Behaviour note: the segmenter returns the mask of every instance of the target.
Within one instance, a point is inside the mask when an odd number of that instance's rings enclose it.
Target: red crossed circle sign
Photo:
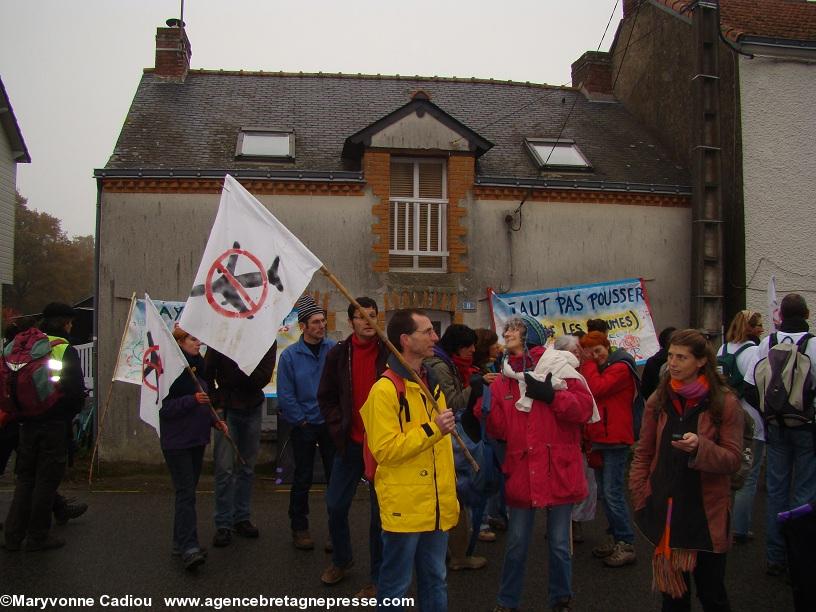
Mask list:
[[[158,384],[154,385],[147,380],[148,372],[146,371],[148,367],[152,368],[157,374],[157,384],[159,378],[163,373],[163,366],[159,352],[159,345],[154,345],[149,347],[143,352],[142,363],[142,376],[143,384],[153,391],[158,391]],[[155,354],[156,362],[151,361],[151,355]]]
[[[209,270],[204,284],[206,300],[214,310],[220,314],[229,318],[247,318],[253,316],[261,308],[268,294],[268,280],[260,260],[253,254],[243,249],[232,248],[224,252],[214,261]],[[257,301],[253,300],[247,290],[233,274],[228,271],[224,262],[232,255],[246,257],[259,272],[262,280],[261,294]],[[216,299],[213,292],[213,278],[216,272],[220,273],[238,294],[243,301],[247,309],[243,312],[225,309]]]

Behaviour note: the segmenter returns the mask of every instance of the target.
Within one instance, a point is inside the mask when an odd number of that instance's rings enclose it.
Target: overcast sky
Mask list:
[[[570,83],[570,64],[586,51],[597,49],[617,0],[468,0],[413,0],[405,3],[394,0],[288,0],[185,0],[184,17],[192,47],[191,68],[454,76],[508,79],[558,85]],[[18,191],[29,200],[30,206],[58,217],[69,236],[94,233],[96,192],[93,170],[104,166],[111,154],[144,67],[154,66],[155,30],[171,17],[179,17],[181,0],[0,0],[0,72],[33,162],[18,165]],[[620,5],[600,49],[608,50],[622,13]]]

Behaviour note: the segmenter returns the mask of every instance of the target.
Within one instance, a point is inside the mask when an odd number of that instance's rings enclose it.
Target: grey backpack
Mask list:
[[[807,343],[813,336],[806,333],[796,344],[787,336],[780,343],[775,333],[770,336],[768,356],[757,363],[754,374],[762,414],[766,423],[774,423],[781,426],[798,427],[814,423],[814,404],[813,378],[811,372],[811,360],[805,353]]]

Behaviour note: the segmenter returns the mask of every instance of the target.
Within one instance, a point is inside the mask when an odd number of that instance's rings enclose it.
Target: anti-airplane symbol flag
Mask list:
[[[159,432],[159,410],[173,383],[184,371],[188,364],[180,348],[149,296],[145,293],[145,350],[142,356],[142,383],[140,403],[140,418]]]
[[[323,263],[312,253],[250,193],[232,176],[226,175],[217,214],[194,284],[179,322],[180,326],[206,344],[234,360],[244,373],[250,374],[275,341],[279,326]]]

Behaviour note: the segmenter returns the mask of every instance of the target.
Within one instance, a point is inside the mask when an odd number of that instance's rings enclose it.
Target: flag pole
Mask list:
[[[323,264],[320,269],[321,273],[340,290],[344,296],[361,314],[365,319],[376,331],[381,340],[407,371],[411,374],[411,378],[418,384],[422,392],[430,399],[433,411],[439,413],[439,407],[433,395],[417,373],[405,360],[401,353],[390,341],[378,324],[356,300],[336,277]],[[454,429],[450,434],[458,443],[465,457],[473,469],[478,472],[480,468],[468,450],[458,432]]]
[[[104,404],[103,410],[101,414],[98,413],[99,417],[99,424],[90,462],[88,478],[88,483],[90,487],[92,483],[94,464],[102,434],[104,422],[109,408],[113,387],[116,381],[115,376],[118,369],[123,346],[136,302],[136,292],[132,292],[131,300],[125,325],[117,352],[116,362],[114,366],[113,373]]]
[[[242,465],[246,465],[246,462],[240,453],[234,440],[230,434],[222,431],[222,433],[230,443],[237,458]],[[189,365],[185,368],[194,381],[199,393],[205,393],[204,389],[202,388],[197,376]],[[210,409],[211,413],[215,419],[219,421],[224,420],[219,418],[211,402],[208,401],[207,405]]]

